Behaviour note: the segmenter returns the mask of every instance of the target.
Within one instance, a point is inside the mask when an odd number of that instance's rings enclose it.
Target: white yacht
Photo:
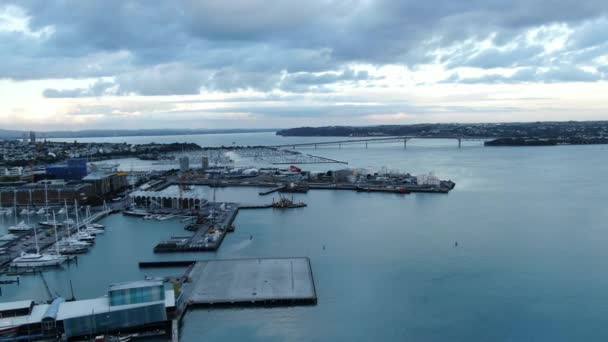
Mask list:
[[[47,254],[45,253],[41,254],[39,249],[38,242],[37,231],[34,227],[34,237],[36,245],[36,253],[31,253],[21,252],[20,256],[16,258],[11,262],[11,266],[15,267],[24,268],[54,266],[58,266],[67,260],[66,258],[58,253],[56,254]]]
[[[24,267],[28,268],[33,267],[58,266],[67,260],[63,255],[50,254],[40,254],[38,248],[35,253],[28,253],[22,252],[20,256],[16,258],[11,262],[11,266],[16,267]]]
[[[11,241],[16,239],[18,235],[10,234],[11,233],[0,236],[0,241]]]
[[[80,231],[72,235],[74,238],[80,241],[83,241],[93,243],[95,240],[95,236],[83,231]]]
[[[64,223],[51,220],[47,220],[45,221],[41,221],[38,223],[40,226],[47,227],[60,227],[64,226]]]
[[[80,247],[87,247],[87,248],[91,246],[91,243],[85,241],[77,240],[76,238],[70,237],[69,238],[65,238],[59,241],[58,244],[59,247],[73,246]]]
[[[13,232],[26,232],[31,230],[32,228],[31,226],[27,224],[23,221],[21,221],[21,222],[8,228],[8,231]]]
[[[82,231],[91,235],[95,235],[102,234],[105,232],[103,229],[99,229],[92,227],[88,225],[87,226],[86,225]]]

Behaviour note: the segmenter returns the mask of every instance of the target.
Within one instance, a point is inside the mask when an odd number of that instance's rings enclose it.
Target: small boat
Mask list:
[[[9,233],[9,234],[2,235],[0,238],[0,241],[11,241],[17,238],[17,236]]]
[[[66,212],[64,208],[62,208],[57,212],[58,216],[60,214],[65,214],[65,212]]]
[[[73,235],[74,238],[80,241],[91,242],[91,243],[95,241],[95,236],[87,233],[83,231],[79,231]]]
[[[69,218],[67,219],[63,222],[63,224],[72,225],[76,222],[72,219]]]
[[[64,256],[53,254],[40,254],[38,250],[34,253],[30,253],[22,252],[19,257],[16,258],[11,262],[11,266],[16,267],[38,267],[53,266],[57,266],[61,264],[67,260]]]
[[[95,235],[102,234],[105,232],[104,230],[91,227],[87,226],[82,230],[82,231],[91,235]]]
[[[70,237],[69,238],[65,238],[61,240],[57,243],[59,248],[72,246],[79,247],[90,247],[92,244],[90,242],[78,240],[76,238]]]
[[[20,215],[23,216],[29,215],[30,211],[26,209],[22,209],[20,212]]]
[[[36,212],[37,215],[44,215],[46,211],[44,210],[46,209],[42,208],[37,211]]]
[[[100,224],[96,223],[91,223],[86,225],[87,228],[90,227],[98,229],[105,229],[105,225]]]
[[[8,228],[8,231],[13,232],[24,232],[29,231],[33,228],[31,226],[27,224],[23,221],[21,221],[21,222]]]
[[[58,249],[60,254],[65,255],[83,254],[87,252],[88,252],[88,248],[83,246],[69,245],[67,246],[59,247]]]
[[[42,221],[38,223],[40,226],[45,227],[61,227],[65,224],[60,222],[49,220],[45,221]]]

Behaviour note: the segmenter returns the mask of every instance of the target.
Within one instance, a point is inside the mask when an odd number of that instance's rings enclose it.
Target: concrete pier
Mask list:
[[[187,275],[188,281],[182,285],[182,292],[188,306],[220,307],[253,306],[276,306],[309,305],[316,304],[317,298],[310,262],[308,258],[261,258],[256,259],[219,260],[211,261],[199,261],[192,267]]]

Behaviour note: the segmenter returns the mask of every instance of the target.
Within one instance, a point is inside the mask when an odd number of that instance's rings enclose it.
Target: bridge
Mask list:
[[[407,141],[411,139],[452,139],[458,141],[458,147],[461,148],[463,140],[479,140],[483,141],[496,138],[483,137],[461,136],[393,136],[391,137],[365,138],[361,139],[354,139],[330,141],[285,144],[268,146],[275,148],[290,148],[294,149],[297,147],[312,147],[316,148],[322,146],[336,146],[341,147],[342,145],[355,144],[364,144],[366,149],[369,144],[398,142],[403,141],[404,148],[407,148]]]

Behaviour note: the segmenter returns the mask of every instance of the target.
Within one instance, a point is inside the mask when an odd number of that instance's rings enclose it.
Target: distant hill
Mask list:
[[[74,138],[97,137],[107,137],[146,136],[186,135],[197,134],[212,134],[235,133],[270,132],[276,131],[276,129],[143,129],[139,130],[91,130],[69,131],[59,131],[35,132],[39,138]],[[0,129],[0,139],[17,139],[22,138],[24,133],[29,134],[29,131],[8,130]]]
[[[608,121],[570,121],[566,122],[483,123],[475,123],[471,124],[461,123],[449,123],[427,124],[366,126],[337,126],[315,127],[301,127],[276,131],[276,135],[287,136],[325,136],[348,137],[400,136],[439,137],[482,137],[487,138],[510,137],[557,138],[562,139],[566,138],[589,139],[601,139],[608,138]]]

